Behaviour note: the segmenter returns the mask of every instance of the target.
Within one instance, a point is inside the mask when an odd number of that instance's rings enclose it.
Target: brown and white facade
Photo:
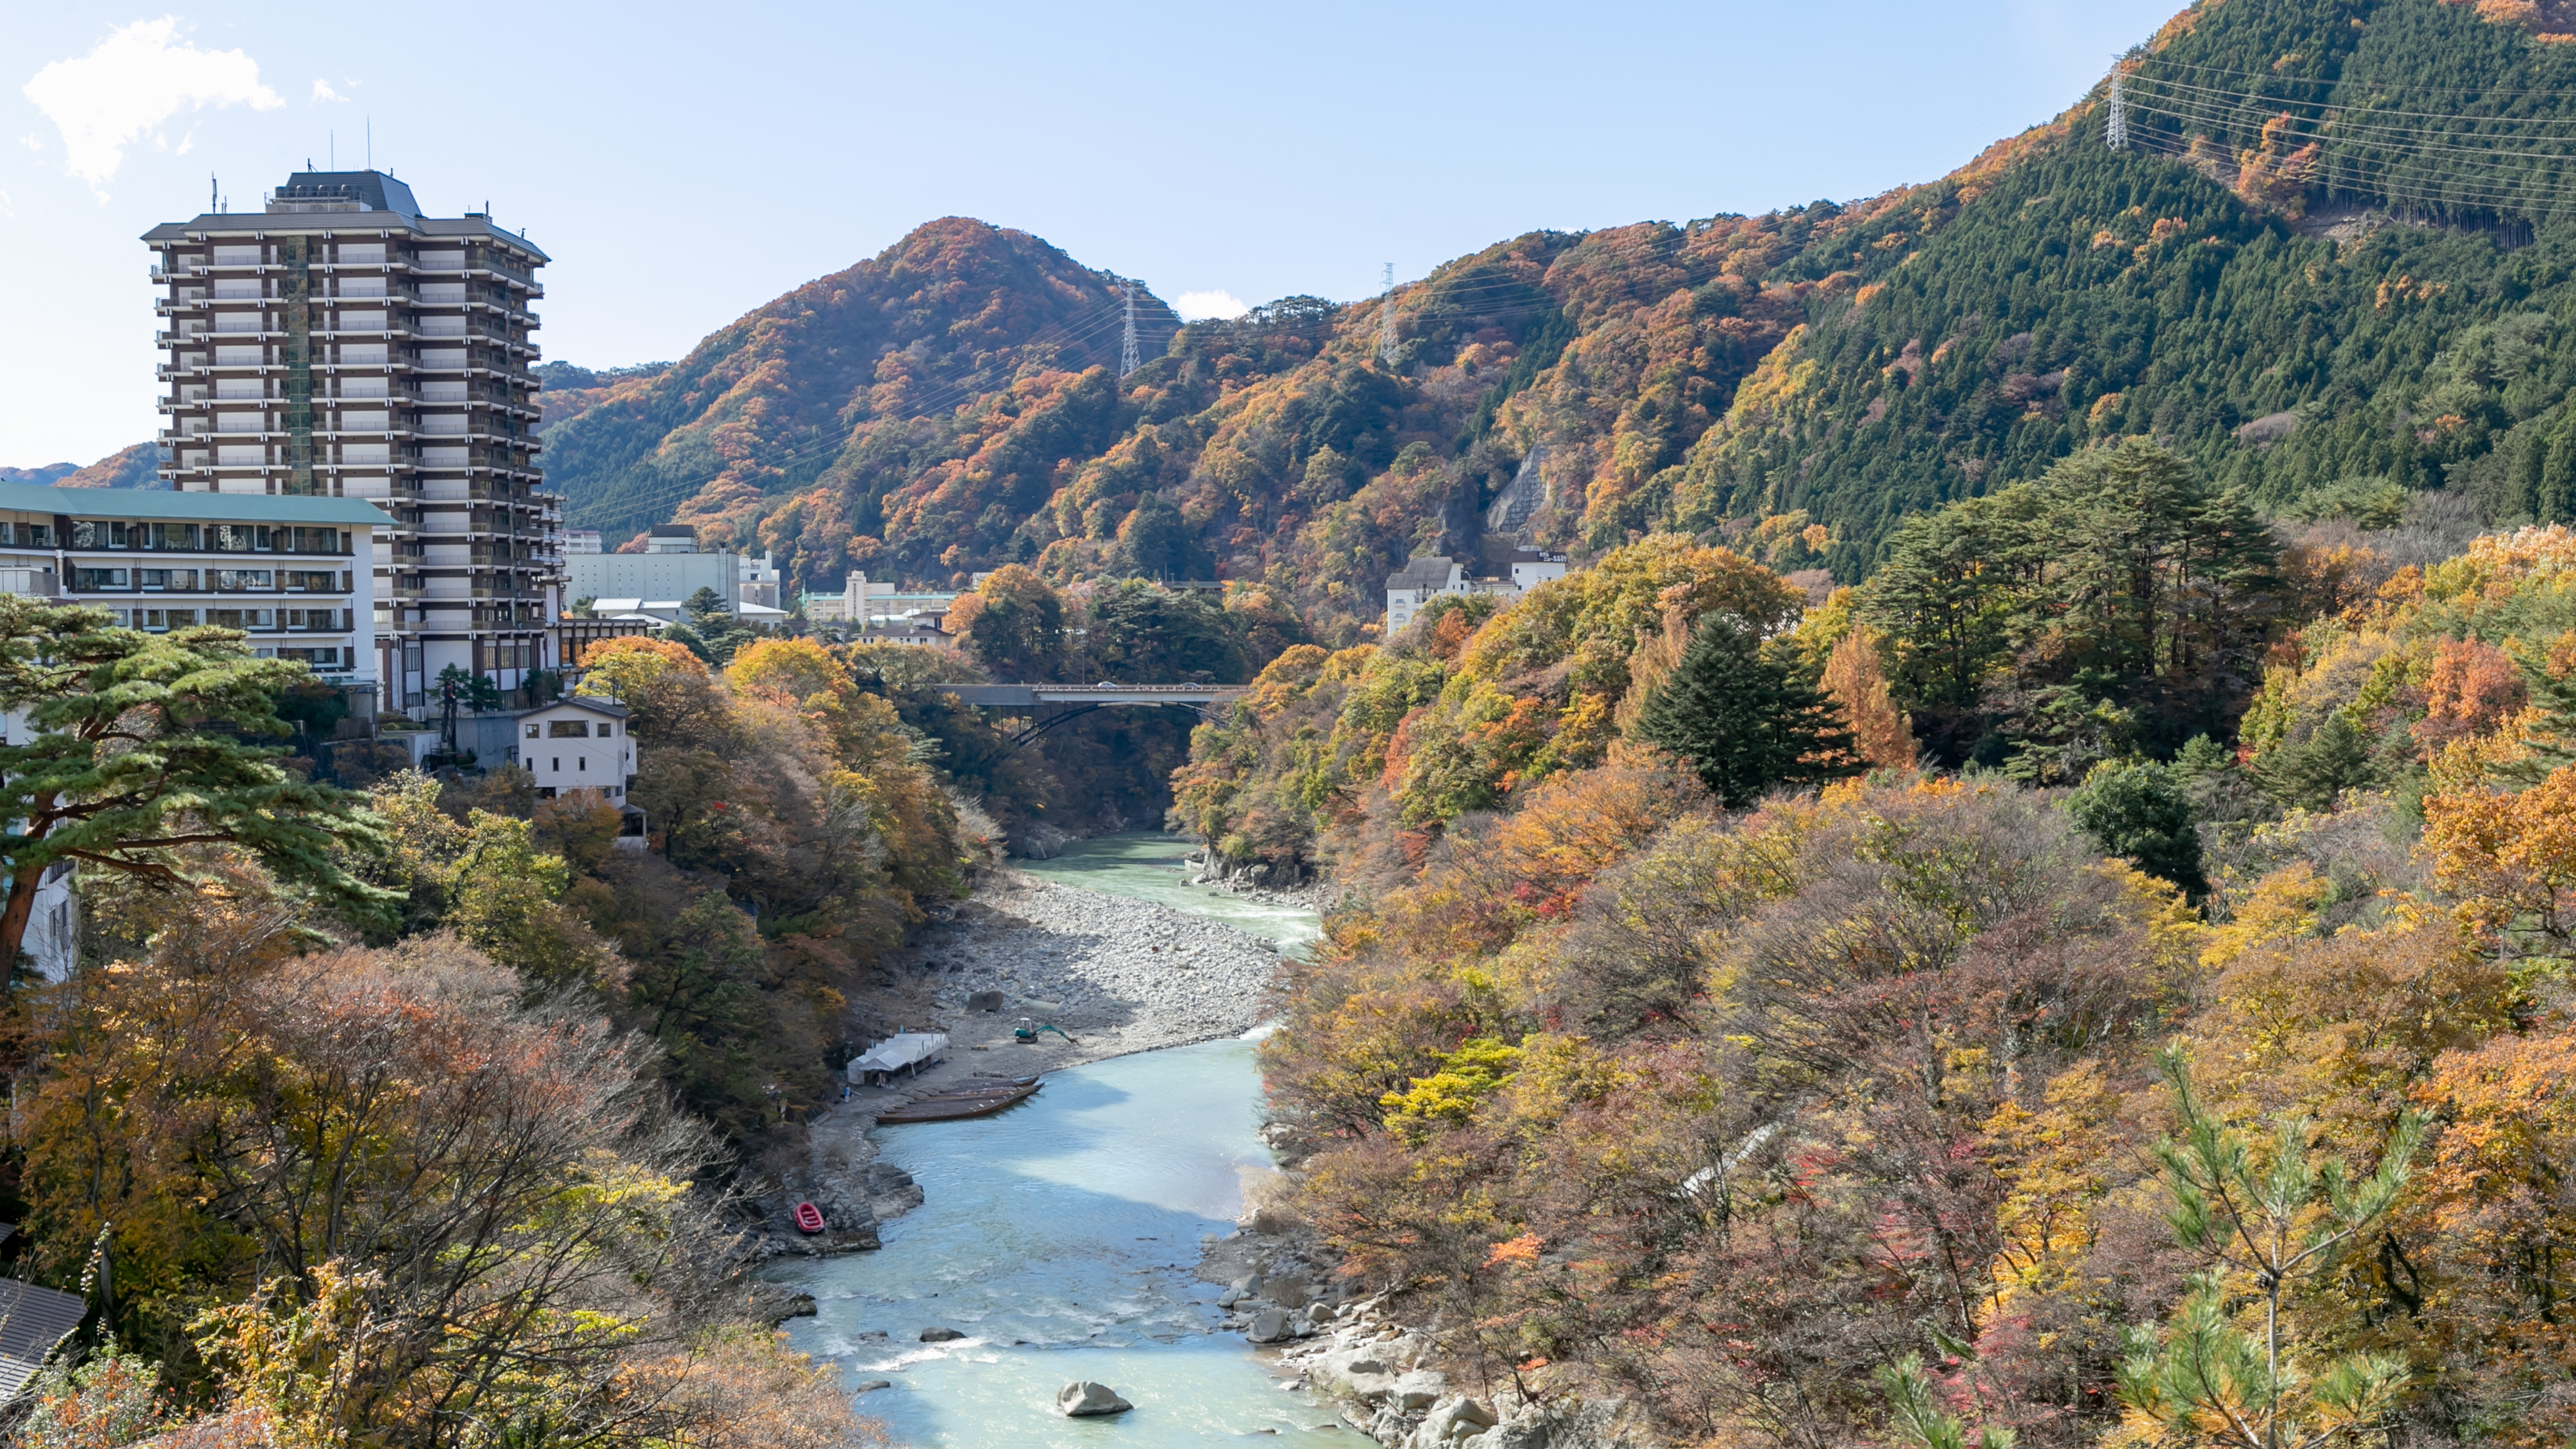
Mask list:
[[[453,219],[422,216],[405,184],[379,172],[298,172],[255,213],[216,212],[156,227],[143,238],[156,252],[166,392],[163,477],[180,492],[366,499],[393,520],[374,540],[374,674],[386,708],[424,717],[434,707],[435,677],[449,664],[516,690],[534,669],[557,669],[551,625],[560,612],[562,496],[545,490],[537,438],[536,270],[550,259],[479,212]]]

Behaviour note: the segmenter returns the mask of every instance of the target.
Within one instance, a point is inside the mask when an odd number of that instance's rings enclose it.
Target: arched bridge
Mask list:
[[[1104,707],[1173,706],[1189,709],[1202,718],[1213,718],[1211,709],[1244,693],[1245,686],[1209,685],[1101,685],[1014,684],[941,686],[939,690],[970,706],[1017,710],[1062,709],[1023,730],[1009,741],[1013,749],[1029,743],[1059,725]]]

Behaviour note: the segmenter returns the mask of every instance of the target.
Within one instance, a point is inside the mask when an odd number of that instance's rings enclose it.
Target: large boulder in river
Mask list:
[[[947,1342],[959,1340],[967,1337],[964,1333],[953,1328],[933,1326],[920,1331],[919,1341],[925,1343]]]
[[[1079,1381],[1067,1385],[1059,1391],[1056,1400],[1056,1411],[1070,1417],[1080,1417],[1114,1415],[1130,1410],[1133,1406],[1114,1391],[1097,1382]]]
[[[1257,1344],[1268,1344],[1288,1341],[1296,1336],[1295,1324],[1287,1311],[1274,1307],[1263,1309],[1252,1318],[1246,1334],[1248,1341]]]

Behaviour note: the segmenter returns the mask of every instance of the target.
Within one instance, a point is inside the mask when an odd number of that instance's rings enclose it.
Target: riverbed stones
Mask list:
[[[1054,1020],[1080,1038],[1087,1028],[1118,1027],[1121,1050],[1134,1051],[1240,1034],[1259,1020],[1278,957],[1260,939],[1218,921],[1155,904],[1027,876],[1008,876],[977,896],[973,927],[945,934],[936,949],[942,962],[961,968],[940,978],[940,994],[972,1015],[992,1009],[981,1004],[990,994],[1002,997],[1001,1011]]]
[[[1132,1410],[1132,1404],[1106,1386],[1093,1381],[1078,1381],[1065,1385],[1056,1396],[1056,1411],[1069,1417],[1088,1417],[1114,1415]]]
[[[1297,1335],[1288,1311],[1271,1306],[1261,1310],[1253,1316],[1246,1331],[1247,1340],[1256,1344],[1270,1344],[1288,1341]]]
[[[925,1343],[951,1342],[965,1338],[966,1334],[954,1328],[938,1326],[922,1329],[919,1335],[919,1341]]]

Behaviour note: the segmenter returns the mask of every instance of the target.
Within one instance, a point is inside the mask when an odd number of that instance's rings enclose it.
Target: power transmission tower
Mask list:
[[[1393,285],[1392,262],[1384,264],[1384,298],[1382,303],[1378,347],[1378,355],[1383,365],[1392,366],[1395,359],[1396,343],[1393,304]]]
[[[1131,374],[1141,365],[1136,318],[1135,286],[1132,282],[1124,284],[1125,315],[1120,372],[1122,379]]]
[[[2115,151],[2128,149],[2128,134],[2122,74],[2115,68],[2111,81],[2108,103],[2108,116],[2106,138],[2108,148]]]

